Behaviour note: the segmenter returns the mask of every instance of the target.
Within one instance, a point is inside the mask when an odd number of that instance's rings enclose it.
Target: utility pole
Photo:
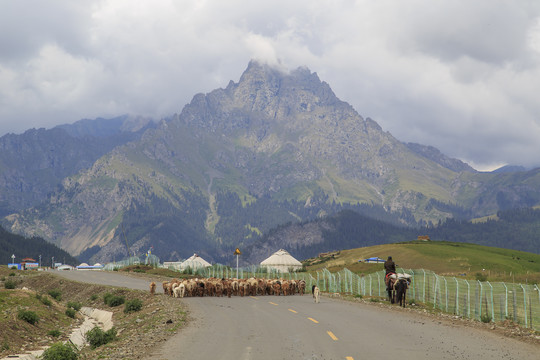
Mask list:
[[[41,259],[42,255],[40,253],[39,258],[39,268],[41,268]]]

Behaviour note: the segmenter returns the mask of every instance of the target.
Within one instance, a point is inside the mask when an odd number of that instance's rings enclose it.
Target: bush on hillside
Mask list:
[[[475,274],[475,279],[478,281],[482,282],[486,282],[487,280],[487,275],[485,274],[483,274],[479,272]]]
[[[61,291],[58,289],[52,289],[48,291],[48,294],[57,301],[60,301],[61,299]]]
[[[51,300],[47,297],[40,294],[35,294],[36,298],[43,304],[50,307],[52,304]]]
[[[39,317],[38,316],[34,311],[24,310],[19,310],[18,315],[17,317],[21,320],[25,321],[33,325],[35,324],[39,321]]]
[[[46,334],[48,335],[55,338],[59,337],[61,334],[60,330],[56,329],[52,330],[51,330]]]
[[[98,347],[106,344],[116,339],[117,334],[116,329],[112,328],[106,332],[96,326],[92,329],[86,333],[85,337],[93,350]]]
[[[42,360],[78,360],[78,355],[74,346],[67,343],[66,344],[59,342],[52,345],[52,346],[45,350],[41,357]]]
[[[123,296],[115,295],[114,295],[110,293],[106,293],[103,298],[105,304],[111,307],[115,307],[125,303],[125,299]]]
[[[70,308],[74,309],[75,311],[79,311],[81,309],[82,305],[80,302],[71,302],[71,301],[67,303],[67,307]]]
[[[15,289],[16,285],[15,281],[11,280],[8,280],[4,282],[4,288],[7,289]]]
[[[77,311],[71,308],[67,308],[65,312],[66,316],[67,316],[71,318],[75,318],[76,312]]]
[[[130,299],[132,300],[128,300],[125,304],[124,311],[124,313],[128,313],[140,311],[142,308],[143,303],[142,300],[138,299]]]

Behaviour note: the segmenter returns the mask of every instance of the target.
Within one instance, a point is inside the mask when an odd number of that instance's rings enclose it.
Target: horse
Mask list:
[[[385,278],[385,281],[387,288],[388,297],[392,305],[395,301],[395,294],[394,285],[397,279],[397,275],[394,273],[388,273]]]
[[[410,275],[406,274],[395,274],[391,273],[386,275],[387,288],[388,296],[391,304],[398,303],[398,301],[400,306],[405,307],[406,292],[408,288],[409,283]]]
[[[399,278],[394,284],[394,291],[395,297],[394,301],[395,303],[399,303],[399,306],[406,307],[406,294],[408,287],[409,283],[407,279],[403,278]]]

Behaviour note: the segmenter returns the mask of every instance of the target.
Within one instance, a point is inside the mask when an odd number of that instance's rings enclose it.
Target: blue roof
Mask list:
[[[383,262],[386,260],[376,257],[370,257],[372,258],[367,258],[363,260],[365,262],[368,261],[379,262]],[[362,260],[358,260],[361,261],[363,261]]]

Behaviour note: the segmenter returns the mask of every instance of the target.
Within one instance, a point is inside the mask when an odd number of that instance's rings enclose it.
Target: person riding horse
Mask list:
[[[396,266],[393,260],[392,261],[392,256],[388,256],[388,258],[385,262],[384,264],[384,268],[386,272],[385,281],[386,286],[388,292],[390,289],[390,277],[392,274],[396,274]]]

